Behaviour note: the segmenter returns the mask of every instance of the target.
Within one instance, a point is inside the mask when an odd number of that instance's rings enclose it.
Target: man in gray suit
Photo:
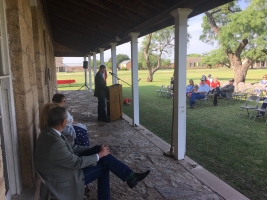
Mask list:
[[[46,127],[41,133],[37,141],[35,153],[35,166],[45,181],[49,189],[55,198],[59,200],[83,200],[84,196],[84,186],[98,178],[98,199],[105,200],[110,200],[109,170],[112,172],[123,181],[126,181],[129,187],[132,188],[137,185],[137,183],[145,178],[149,174],[149,170],[143,173],[135,173],[126,165],[111,155],[108,147],[104,145],[89,148],[76,145],[72,146],[61,133],[66,125],[67,113],[66,109],[63,107],[55,107],[50,110],[48,114],[48,118],[47,122],[49,127]],[[45,196],[41,187],[41,198],[45,197]]]
[[[235,86],[233,85],[234,83],[234,79],[230,79],[229,82],[229,84],[228,84],[222,88],[218,87],[215,88],[216,94],[215,92],[213,103],[214,106],[217,106],[217,98],[220,96],[228,98],[232,98],[232,95],[235,89]]]

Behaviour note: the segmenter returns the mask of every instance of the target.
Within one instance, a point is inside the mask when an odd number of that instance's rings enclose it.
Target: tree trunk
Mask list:
[[[153,74],[152,69],[148,69],[148,73],[149,71],[147,78],[147,82],[152,82],[153,80]]]
[[[234,74],[234,84],[236,85],[240,82],[245,82],[246,77],[247,73],[248,70],[252,62],[252,60],[251,59],[247,59],[245,63],[242,64],[240,57],[235,55],[236,54],[229,54],[227,55],[230,61],[232,68],[233,66]]]

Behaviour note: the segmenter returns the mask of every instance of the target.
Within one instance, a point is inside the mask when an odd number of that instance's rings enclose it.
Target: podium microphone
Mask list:
[[[111,75],[117,75],[115,73],[109,72]]]

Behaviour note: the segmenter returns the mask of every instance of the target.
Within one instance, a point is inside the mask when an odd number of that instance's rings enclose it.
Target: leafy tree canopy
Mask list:
[[[229,68],[230,68],[230,64],[229,61],[226,56],[223,50],[221,49],[218,49],[210,51],[207,55],[203,57],[202,62],[204,64],[212,66],[218,65],[225,66]]]
[[[193,54],[188,54],[187,57],[202,57],[203,55],[195,53],[191,53]]]
[[[266,0],[250,0],[247,8],[242,11],[236,1],[231,2],[215,9],[205,12],[202,25],[203,31],[199,39],[209,44],[213,44],[216,40],[219,46],[225,54],[234,70],[236,82],[245,81],[246,74],[249,67],[253,61],[264,57],[267,53],[267,5]],[[242,64],[242,59],[247,61]]]
[[[125,54],[120,54],[116,55],[116,65],[118,68],[118,65],[122,62],[126,60],[130,60],[129,56]],[[110,63],[110,64],[107,64],[111,66],[111,59],[112,58],[110,58],[107,63]]]
[[[174,30],[171,26],[149,34],[145,36],[143,41],[142,42],[141,47],[139,51],[139,69],[141,65],[142,66],[148,70],[148,74],[147,81],[152,82],[153,80],[153,75],[157,70],[161,68],[162,65],[166,65],[171,62],[170,61],[166,59],[164,59],[165,56],[169,56],[172,55],[174,43],[173,45],[174,39]]]

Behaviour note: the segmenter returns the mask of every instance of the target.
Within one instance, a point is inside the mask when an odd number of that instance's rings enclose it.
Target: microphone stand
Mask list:
[[[114,77],[119,81],[120,80],[126,84],[130,86],[132,86],[126,82],[118,77],[116,76],[117,75],[111,72],[108,73],[110,74]]]

